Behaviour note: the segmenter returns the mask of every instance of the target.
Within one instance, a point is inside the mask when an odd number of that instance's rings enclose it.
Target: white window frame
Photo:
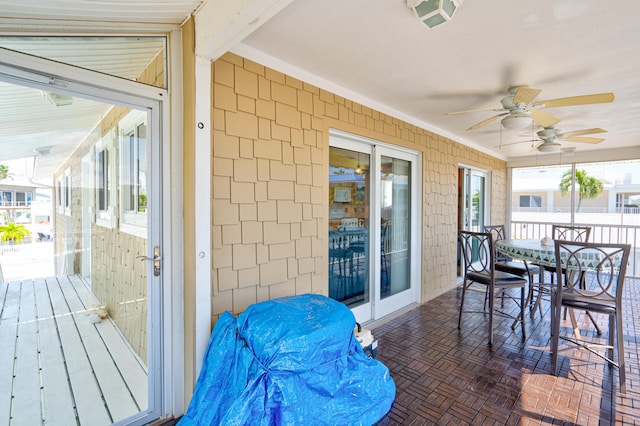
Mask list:
[[[116,213],[117,209],[115,204],[117,191],[116,182],[116,150],[114,142],[115,136],[115,131],[111,130],[95,145],[96,173],[96,194],[95,198],[96,224],[108,228],[115,228],[117,217]],[[108,191],[106,195],[105,205],[101,206],[102,199],[101,189]],[[104,156],[100,156],[103,152],[106,154],[107,164],[105,168],[104,164]],[[107,175],[102,172],[107,172]]]
[[[64,178],[63,199],[64,197],[63,206],[64,214],[70,216],[71,214],[71,169],[67,168],[64,172],[63,180]]]
[[[56,189],[56,202],[57,212],[60,214],[64,214],[64,204],[63,199],[65,191],[64,190],[64,174],[62,174],[57,177],[56,184],[57,188]]]
[[[56,192],[57,204],[57,212],[60,214],[69,216],[71,215],[71,211],[70,207],[71,203],[71,172],[70,168],[66,168],[63,173],[58,176],[57,181],[57,188]]]
[[[147,179],[146,175],[147,173],[146,159],[147,148],[146,143],[147,135],[144,136],[145,150],[144,154],[145,159],[140,159],[139,145],[135,144],[133,150],[126,146],[133,136],[137,142],[141,140],[138,133],[141,125],[145,125],[145,131],[148,131],[146,112],[141,110],[132,110],[119,122],[119,137],[120,143],[119,150],[120,154],[119,163],[119,193],[120,229],[124,232],[141,237],[146,238],[147,226],[147,215],[146,210],[140,213],[138,202],[135,202],[135,210],[127,209],[129,203],[124,199],[130,195],[125,187],[127,184],[132,185],[136,201],[139,201],[139,193],[136,185],[126,181],[131,179],[130,175],[138,176],[140,161],[134,160],[143,160],[145,164],[145,182]]]

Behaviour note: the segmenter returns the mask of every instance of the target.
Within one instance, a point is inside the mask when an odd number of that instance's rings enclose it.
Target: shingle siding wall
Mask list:
[[[213,64],[213,169],[212,229],[213,251],[212,316],[214,321],[225,309],[237,314],[253,303],[278,297],[310,292],[328,295],[327,257],[329,128],[335,128],[422,152],[423,223],[422,236],[422,274],[421,297],[424,302],[456,286],[457,168],[460,162],[492,171],[492,222],[504,221],[506,201],[506,163],[435,134],[233,54],[227,54]]]

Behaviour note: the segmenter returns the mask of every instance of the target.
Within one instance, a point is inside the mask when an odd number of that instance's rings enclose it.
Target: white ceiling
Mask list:
[[[466,131],[469,127],[497,113],[489,111],[455,115],[444,115],[451,111],[501,107],[500,100],[512,85],[528,85],[542,90],[535,101],[580,95],[610,92],[616,94],[614,103],[543,109],[562,121],[555,127],[565,132],[600,127],[609,131],[601,135],[606,141],[596,145],[564,142],[562,147],[575,147],[580,151],[640,146],[640,30],[637,23],[640,13],[640,1],[609,2],[598,0],[494,0],[488,1],[466,0],[450,21],[430,30],[420,22],[402,0],[297,0],[246,38],[236,50],[295,73],[315,75],[320,83],[344,89],[345,93],[356,93],[375,105],[382,105],[395,114],[461,141],[484,148],[503,158],[536,155],[528,142],[499,149],[500,141],[504,144],[531,139],[533,129],[500,131],[499,119],[475,131]]]
[[[159,24],[179,25],[196,10],[208,9],[207,19],[218,11],[236,26],[234,34],[217,33],[220,39],[226,37],[226,45],[260,26],[231,50],[344,96],[507,160],[514,161],[530,156],[563,159],[559,154],[536,154],[528,142],[500,148],[500,144],[530,140],[537,128],[520,131],[501,129],[498,120],[472,132],[466,128],[498,113],[491,111],[454,115],[445,112],[500,107],[500,100],[511,85],[526,85],[543,90],[535,101],[587,94],[614,92],[614,103],[543,109],[562,121],[555,127],[565,132],[597,127],[607,129],[604,142],[596,145],[563,142],[563,147],[576,147],[578,153],[605,154],[623,148],[636,157],[640,146],[640,30],[636,22],[640,14],[640,1],[606,2],[599,0],[494,0],[488,1],[466,0],[451,21],[431,30],[420,23],[402,0],[245,0],[232,7],[224,0],[113,0],[108,2],[93,0],[0,0],[0,22],[5,28],[21,28],[26,23],[38,23],[40,19],[54,20],[58,29],[63,19],[73,29],[79,21],[104,28],[110,23],[123,22],[129,31],[136,25]],[[197,22],[197,32],[207,31],[205,18]],[[215,40],[215,34],[205,34],[197,40]],[[247,16],[246,9],[262,16]],[[273,18],[273,11],[283,7]]]

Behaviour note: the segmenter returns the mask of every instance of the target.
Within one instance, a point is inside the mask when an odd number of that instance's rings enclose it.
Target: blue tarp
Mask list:
[[[187,412],[179,422],[179,426],[204,425],[371,425],[388,412],[395,397],[395,384],[384,364],[366,356],[354,335],[355,319],[350,310],[343,304],[325,296],[307,294],[266,301],[249,306],[237,319],[227,311],[216,322],[205,356],[203,367]]]

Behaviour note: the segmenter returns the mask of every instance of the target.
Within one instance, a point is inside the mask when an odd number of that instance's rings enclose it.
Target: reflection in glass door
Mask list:
[[[411,184],[411,165],[409,161],[381,155],[380,170],[380,206],[381,214],[380,237],[380,297],[383,299],[406,290],[410,287],[410,252],[409,239],[411,202],[410,204]]]
[[[330,151],[329,200],[329,297],[343,302],[348,306],[353,307],[370,301],[370,290],[368,285],[369,269],[369,246],[370,160],[370,154],[340,148],[332,147]]]
[[[463,167],[459,167],[459,206],[458,210],[459,220],[458,228],[464,230],[481,232],[486,224],[485,219],[488,209],[487,200],[488,174],[483,171]]]
[[[489,185],[489,175],[487,172],[462,166],[458,167],[458,229],[468,231],[481,232],[484,230],[484,226],[490,224],[485,222],[485,218],[489,217],[488,211],[489,207],[488,203],[489,197],[488,191]],[[457,265],[458,276],[462,275],[462,269],[459,246],[458,248]]]
[[[376,145],[371,141],[363,141],[358,138],[343,138],[332,135],[330,148],[328,258],[329,296],[349,306],[359,322],[380,318],[417,300],[419,285],[419,245],[420,237],[418,221],[420,215],[411,211],[418,206],[417,173],[418,155],[389,147]]]

